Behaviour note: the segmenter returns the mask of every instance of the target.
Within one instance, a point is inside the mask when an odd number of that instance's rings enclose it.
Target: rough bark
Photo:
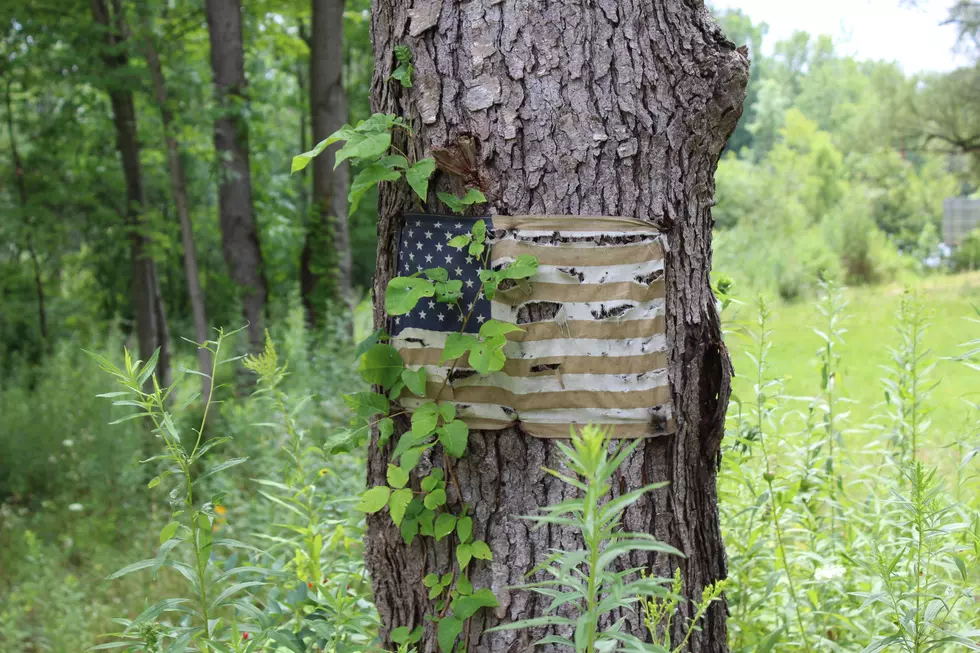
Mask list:
[[[309,323],[314,327],[321,318],[329,300],[351,302],[351,255],[347,213],[348,167],[346,161],[334,169],[334,155],[341,144],[334,144],[313,161],[313,216],[308,226],[301,261],[300,280],[302,297]],[[312,0],[312,15],[310,47],[310,108],[314,143],[320,142],[342,126],[347,120],[347,99],[342,80],[344,58],[343,45],[343,16],[345,0]]]
[[[211,49],[211,65],[219,114],[214,123],[214,142],[220,169],[219,210],[223,254],[232,280],[239,286],[250,346],[254,350],[261,350],[264,341],[263,320],[268,290],[263,268],[263,258],[253,208],[248,142],[248,128],[245,113],[247,83],[244,70],[243,29],[240,0],[206,0],[206,10]]]
[[[125,181],[127,206],[125,214],[131,248],[133,297],[140,359],[147,360],[156,348],[160,349],[156,374],[161,385],[168,386],[170,381],[170,354],[169,331],[155,263],[149,252],[149,238],[143,234],[142,214],[145,201],[135,107],[132,90],[115,81],[108,89],[113,114],[116,137],[116,147],[119,152]],[[124,42],[127,37],[121,5],[118,0],[90,0],[95,21],[104,29],[105,48],[101,51],[105,68],[118,79],[122,79],[129,64]]]
[[[195,327],[195,338],[198,343],[203,343],[209,339],[208,321],[200,281],[193,227],[190,216],[185,173],[180,155],[179,144],[175,135],[173,112],[168,101],[168,94],[160,60],[153,42],[154,36],[149,18],[144,16],[144,53],[151,76],[155,99],[160,110],[164,130],[171,189],[180,225],[184,255],[185,274]],[[198,348],[199,367],[202,374],[209,374],[212,368],[210,351],[204,348]],[[207,403],[210,397],[210,379],[201,376],[201,401]]]
[[[372,26],[376,63],[373,91],[373,110],[413,117],[416,157],[436,147],[452,148],[462,135],[476,138],[480,170],[476,171],[490,203],[480,210],[490,214],[563,214],[632,216],[657,224],[667,235],[667,329],[669,344],[669,377],[679,430],[673,435],[647,440],[620,471],[615,494],[658,480],[670,483],[627,511],[625,528],[648,532],[680,549],[688,557],[638,556],[629,561],[667,577],[679,565],[687,597],[699,597],[704,586],[726,575],[726,559],[719,526],[715,477],[732,372],[709,282],[714,174],[719,156],[740,115],[749,63],[721,33],[700,0],[600,0],[588,3],[549,3],[532,0],[474,0],[466,2],[375,0]],[[517,517],[564,498],[568,489],[540,469],[560,464],[554,444],[512,430],[471,433],[468,454],[455,468],[463,500],[473,508],[475,538],[484,538],[493,549],[493,561],[470,572],[475,587],[492,587],[502,605],[476,614],[469,626],[469,651],[522,651],[534,638],[528,632],[484,632],[500,622],[541,615],[548,602],[526,592],[506,590],[554,547],[578,548],[574,536],[558,527],[533,531]],[[386,513],[370,517],[366,556],[386,637],[392,627],[418,625],[433,610],[421,582],[425,573],[451,569],[450,551],[444,546],[405,546]],[[379,210],[379,245],[374,297],[376,327],[384,325],[383,290],[394,272],[400,212],[413,206],[410,191],[402,185],[382,188]],[[726,606],[717,602],[688,644],[692,652],[726,652]],[[391,49],[404,43],[414,50],[416,71],[415,87],[407,91],[386,80],[395,66]],[[383,484],[389,450],[378,451],[372,443],[367,484]],[[435,185],[459,191],[459,182],[442,174]],[[427,653],[436,649],[431,624],[421,646]],[[630,630],[643,634],[635,616],[628,616]],[[679,611],[689,617],[693,606],[686,604]],[[686,621],[676,618],[676,637]]]
[[[22,161],[20,157],[14,126],[13,107],[11,96],[11,81],[8,77],[6,88],[5,98],[7,114],[7,124],[14,175],[17,181],[18,195],[22,209],[24,213],[23,218],[26,234],[26,249],[32,264],[38,313],[38,324],[43,346],[49,346],[45,302],[45,295],[42,270],[36,247],[34,232],[34,226],[31,221],[29,209],[29,198]]]

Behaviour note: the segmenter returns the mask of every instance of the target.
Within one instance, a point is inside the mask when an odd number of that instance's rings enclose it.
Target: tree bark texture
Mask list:
[[[190,214],[185,172],[180,155],[179,145],[175,133],[173,112],[169,104],[165,80],[159,57],[153,42],[154,36],[149,18],[144,17],[144,52],[151,75],[155,99],[159,107],[164,130],[171,189],[180,225],[184,255],[185,274],[195,327],[195,338],[198,343],[203,343],[209,339],[209,331],[204,299],[201,289],[195,242]],[[210,374],[212,367],[210,350],[198,347],[199,368],[202,374]],[[206,404],[210,397],[210,379],[201,376],[201,401]]]
[[[145,202],[136,114],[132,90],[124,86],[125,82],[114,81],[108,89],[113,114],[117,149],[120,154],[126,189],[126,219],[131,247],[133,299],[140,358],[145,361],[152,355],[155,349],[160,348],[156,374],[161,385],[165,387],[170,383],[170,349],[168,324],[155,263],[149,250],[149,238],[143,234],[142,214]],[[104,66],[118,79],[124,79],[129,63],[123,44],[127,36],[120,0],[90,0],[95,21],[105,30],[105,49],[101,52]]]
[[[614,495],[657,481],[670,482],[628,509],[623,524],[627,530],[648,532],[681,550],[687,558],[637,555],[627,562],[666,577],[680,566],[686,596],[700,598],[703,587],[726,576],[726,559],[719,526],[715,478],[732,371],[709,282],[714,174],[719,156],[741,113],[749,65],[713,22],[701,0],[604,0],[558,3],[535,0],[471,0],[467,2],[375,0],[372,27],[376,66],[373,83],[373,110],[411,117],[416,132],[414,156],[426,156],[436,147],[453,150],[462,139],[475,139],[479,167],[470,178],[478,180],[489,200],[481,214],[619,215],[647,219],[667,235],[666,270],[669,375],[678,431],[674,434],[645,441],[619,471]],[[498,623],[542,615],[549,601],[533,594],[504,588],[524,582],[524,574],[556,548],[579,549],[575,535],[557,527],[534,530],[518,517],[567,498],[570,489],[541,470],[561,464],[555,445],[512,430],[471,433],[466,457],[455,466],[462,495],[449,500],[472,506],[475,537],[487,540],[494,559],[471,570],[474,587],[491,587],[501,607],[476,613],[468,630],[469,651],[521,651],[543,633],[485,631]],[[386,637],[393,627],[418,625],[433,609],[421,581],[427,573],[450,571],[452,549],[442,545],[404,544],[386,512],[370,516],[367,557]],[[383,291],[395,271],[400,212],[412,208],[411,190],[401,184],[383,186],[379,204],[379,251],[374,290],[375,326],[385,326]],[[688,645],[692,652],[726,652],[726,605],[716,602]],[[392,50],[396,45],[410,45],[415,57],[415,85],[407,90],[387,80],[395,66]],[[368,486],[383,483],[391,445],[379,453],[373,442],[368,467]],[[463,191],[459,180],[437,172],[433,189]],[[674,642],[694,610],[688,602],[675,620]],[[420,647],[428,653],[436,648],[431,624]],[[626,615],[633,634],[645,634],[635,615]],[[442,455],[421,462],[422,473]]]
[[[334,144],[313,161],[313,214],[307,230],[301,261],[300,281],[302,297],[310,324],[315,326],[323,314],[330,299],[349,303],[351,288],[351,255],[348,222],[348,167],[345,161],[334,170],[334,155],[341,144]],[[343,34],[345,0],[312,0],[312,18],[310,46],[310,106],[314,143],[318,143],[345,124],[348,116],[347,96],[342,81],[344,59]]]
[[[220,169],[219,210],[223,254],[232,280],[239,286],[250,346],[254,351],[261,350],[264,341],[263,320],[268,291],[263,266],[263,259],[253,207],[248,144],[248,127],[245,115],[247,100],[245,92],[247,84],[244,68],[242,11],[239,0],[206,0],[206,11],[211,49],[211,63],[219,114],[214,123],[214,141]]]

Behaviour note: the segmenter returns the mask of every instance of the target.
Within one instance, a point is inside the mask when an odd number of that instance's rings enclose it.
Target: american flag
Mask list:
[[[501,429],[517,423],[528,434],[539,437],[568,437],[570,429],[590,423],[613,428],[613,437],[651,437],[675,430],[667,369],[667,347],[664,323],[664,236],[649,223],[630,218],[577,216],[497,216],[478,218],[406,214],[398,254],[398,274],[407,276],[434,267],[446,268],[450,278],[464,282],[458,307],[424,298],[410,313],[390,318],[391,341],[410,369],[427,368],[428,397],[455,403],[459,417],[476,429]],[[470,232],[477,219],[485,220],[488,230],[491,267],[499,267],[526,253],[538,258],[539,272],[531,279],[530,292],[518,286],[499,291],[492,302],[479,292],[481,261],[447,244],[452,237]],[[508,334],[504,369],[484,376],[469,368],[465,356],[452,371],[453,361],[439,362],[447,335],[464,327],[473,334],[490,318],[518,325],[523,331]],[[411,411],[423,400],[409,395],[400,402]]]

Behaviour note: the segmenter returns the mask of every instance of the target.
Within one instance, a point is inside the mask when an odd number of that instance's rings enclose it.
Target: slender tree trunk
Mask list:
[[[351,297],[351,256],[347,213],[348,167],[345,161],[334,170],[333,159],[339,144],[335,144],[313,161],[313,217],[308,227],[301,259],[300,281],[301,292],[309,323],[314,327],[322,316],[329,300],[338,300],[349,304]],[[312,0],[312,35],[310,41],[310,104],[314,143],[320,142],[342,126],[347,120],[347,99],[342,80],[344,58],[343,43],[343,26],[344,0]]]
[[[297,106],[299,113],[299,132],[298,151],[305,152],[309,150],[309,124],[307,111],[308,85],[307,77],[309,67],[307,63],[300,60],[296,64],[296,75],[298,91]],[[305,168],[296,175],[298,213],[301,217],[303,225],[308,229],[310,210],[310,202],[311,192],[309,176]],[[309,39],[305,29],[305,25],[301,22],[299,30],[301,38],[309,44]],[[300,274],[302,279],[303,270],[301,266]]]
[[[155,99],[160,109],[164,131],[171,188],[180,225],[183,245],[185,273],[195,326],[195,337],[198,343],[203,343],[209,339],[208,321],[201,288],[192,221],[190,217],[186,178],[173,125],[173,113],[168,103],[168,95],[159,57],[153,43],[154,35],[149,18],[144,16],[144,52],[151,75]],[[199,367],[202,374],[210,374],[212,366],[210,352],[204,348],[198,348]],[[210,379],[201,376],[201,399],[206,404],[210,396]]]
[[[143,234],[142,214],[145,202],[135,107],[132,91],[122,84],[112,83],[108,89],[113,113],[116,136],[116,145],[120,155],[125,180],[127,204],[126,217],[131,247],[133,296],[140,358],[146,361],[156,348],[160,349],[156,375],[161,385],[170,385],[170,354],[169,331],[155,263],[149,251],[149,238]],[[111,5],[104,0],[90,0],[94,18],[105,30],[105,48],[101,55],[107,71],[122,77],[130,63],[124,47],[126,35],[122,9],[118,0],[111,0]]]
[[[31,260],[37,301],[39,329],[44,349],[49,346],[45,302],[45,295],[41,265],[37,254],[33,227],[29,213],[29,199],[23,166],[17,145],[13,116],[13,108],[11,96],[11,81],[8,77],[5,96],[7,115],[7,123],[12,159],[21,207],[24,212],[23,219],[26,231],[27,251]]]
[[[616,494],[656,481],[670,482],[627,510],[624,527],[649,533],[681,550],[687,558],[636,555],[628,562],[667,577],[679,565],[687,597],[700,598],[703,587],[727,574],[718,516],[716,477],[731,371],[709,282],[714,171],[721,151],[740,117],[749,64],[712,21],[701,0],[603,0],[587,3],[551,3],[528,0],[475,0],[464,2],[375,0],[372,27],[376,64],[373,88],[373,110],[413,118],[415,156],[428,155],[433,147],[454,148],[460,137],[475,139],[488,214],[615,215],[647,219],[666,233],[666,321],[672,401],[678,424],[676,434],[647,440],[623,466],[613,487]],[[485,632],[501,622],[541,615],[549,600],[506,587],[515,585],[554,548],[579,547],[569,532],[559,527],[536,529],[516,517],[567,497],[567,487],[541,470],[560,465],[555,445],[512,430],[470,433],[468,455],[455,466],[462,496],[449,501],[469,503],[474,520],[473,537],[488,541],[494,559],[470,572],[474,586],[493,588],[501,607],[477,613],[468,625],[469,651],[523,651],[536,638],[524,631]],[[391,627],[420,625],[433,608],[421,579],[428,573],[449,571],[452,552],[443,544],[406,547],[387,514],[368,516],[367,558],[387,645]],[[400,213],[413,207],[409,188],[385,186],[380,196],[378,265],[374,288],[375,326],[385,326],[384,289],[395,270]],[[691,652],[726,652],[726,605],[715,603],[688,645]],[[415,54],[416,82],[409,91],[387,81],[394,67],[393,47],[407,44]],[[383,484],[391,445],[379,451],[371,444],[367,485]],[[685,602],[675,620],[674,642],[694,610]],[[437,649],[430,623],[419,649],[427,653]],[[640,637],[645,633],[635,614],[625,614],[628,629]],[[436,185],[460,192],[459,183],[441,174]]]
[[[250,346],[254,351],[261,350],[263,343],[263,318],[268,293],[259,236],[253,210],[248,141],[248,128],[245,113],[247,83],[244,70],[243,29],[240,0],[206,0],[206,9],[211,48],[211,60],[216,98],[220,113],[214,123],[214,141],[220,168],[219,207],[223,254],[232,279],[240,288]]]

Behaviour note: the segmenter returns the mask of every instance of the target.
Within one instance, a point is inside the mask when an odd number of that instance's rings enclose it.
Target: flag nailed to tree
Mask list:
[[[664,244],[662,234],[649,223],[630,218],[579,216],[500,216],[472,218],[410,214],[405,217],[398,253],[398,274],[408,276],[443,267],[449,279],[459,280],[457,304],[438,303],[436,298],[423,299],[409,313],[390,318],[391,341],[410,370],[426,368],[426,398],[454,402],[458,416],[472,428],[494,430],[518,424],[529,435],[547,438],[569,437],[570,428],[593,424],[612,427],[614,437],[631,438],[661,435],[675,431],[668,380],[665,323]],[[538,267],[529,284],[521,280],[503,283],[491,299],[480,293],[482,262],[447,243],[468,233],[480,219],[487,223],[490,246],[489,270],[520,268],[524,260]],[[507,338],[500,371],[481,375],[469,366],[469,353],[453,353],[459,332],[489,336],[486,324]],[[424,399],[412,396],[400,402],[410,410],[418,407]]]

